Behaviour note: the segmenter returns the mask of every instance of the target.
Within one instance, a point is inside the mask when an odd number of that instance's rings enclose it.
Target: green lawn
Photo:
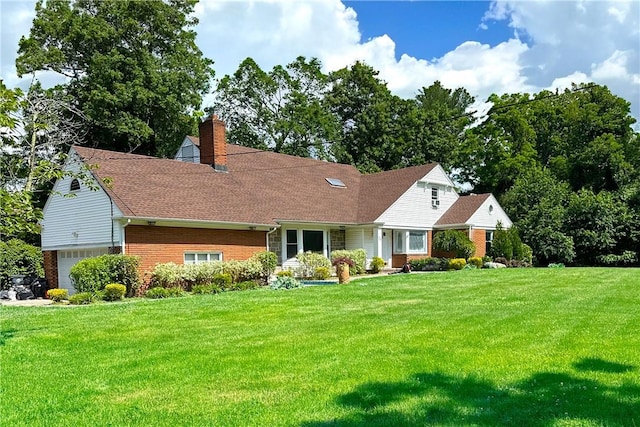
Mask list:
[[[77,307],[1,307],[0,363],[0,426],[63,426],[365,426],[464,425],[491,426],[640,426],[640,269],[509,269],[402,275],[358,280],[346,286],[319,286],[287,291],[261,290],[163,300],[141,300]]]

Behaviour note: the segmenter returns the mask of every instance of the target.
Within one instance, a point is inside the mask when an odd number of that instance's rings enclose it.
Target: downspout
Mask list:
[[[280,227],[276,226],[271,230],[266,233],[266,247],[267,251],[270,251],[269,239],[269,235],[276,231],[276,230]]]

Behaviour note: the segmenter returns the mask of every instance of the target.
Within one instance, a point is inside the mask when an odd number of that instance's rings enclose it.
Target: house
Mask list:
[[[186,138],[174,160],[72,146],[66,168],[77,172],[88,164],[99,190],[92,190],[76,179],[66,177],[57,181],[44,209],[42,224],[42,243],[47,277],[52,285],[70,289],[69,269],[82,258],[107,253],[123,253],[141,256],[141,272],[150,271],[156,263],[192,263],[228,259],[245,259],[261,249],[277,253],[279,264],[286,268],[296,264],[295,255],[301,251],[315,251],[328,256],[332,250],[365,248],[368,259],[380,255],[389,266],[398,267],[412,258],[430,256],[433,232],[449,228],[465,230],[477,244],[477,255],[483,256],[499,220],[507,229],[512,223],[491,194],[458,196],[450,179],[440,164],[429,164],[367,175],[363,175],[353,166],[285,155],[226,143],[224,122],[210,116],[200,126],[200,139]]]

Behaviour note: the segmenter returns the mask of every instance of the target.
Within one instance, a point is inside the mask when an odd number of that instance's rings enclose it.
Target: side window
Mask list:
[[[74,178],[71,182],[70,185],[70,190],[71,192],[75,192],[80,190],[80,185],[79,180]]]
[[[298,249],[297,230],[286,230],[286,245],[287,259],[293,258],[298,254]]]
[[[431,195],[432,207],[436,208],[437,207],[439,206],[439,192],[437,187],[432,187],[431,191]]]

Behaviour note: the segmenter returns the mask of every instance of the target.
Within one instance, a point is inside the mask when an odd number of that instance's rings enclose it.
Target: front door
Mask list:
[[[392,266],[392,236],[393,232],[389,229],[383,230],[382,243],[382,257],[386,263],[387,268]]]

